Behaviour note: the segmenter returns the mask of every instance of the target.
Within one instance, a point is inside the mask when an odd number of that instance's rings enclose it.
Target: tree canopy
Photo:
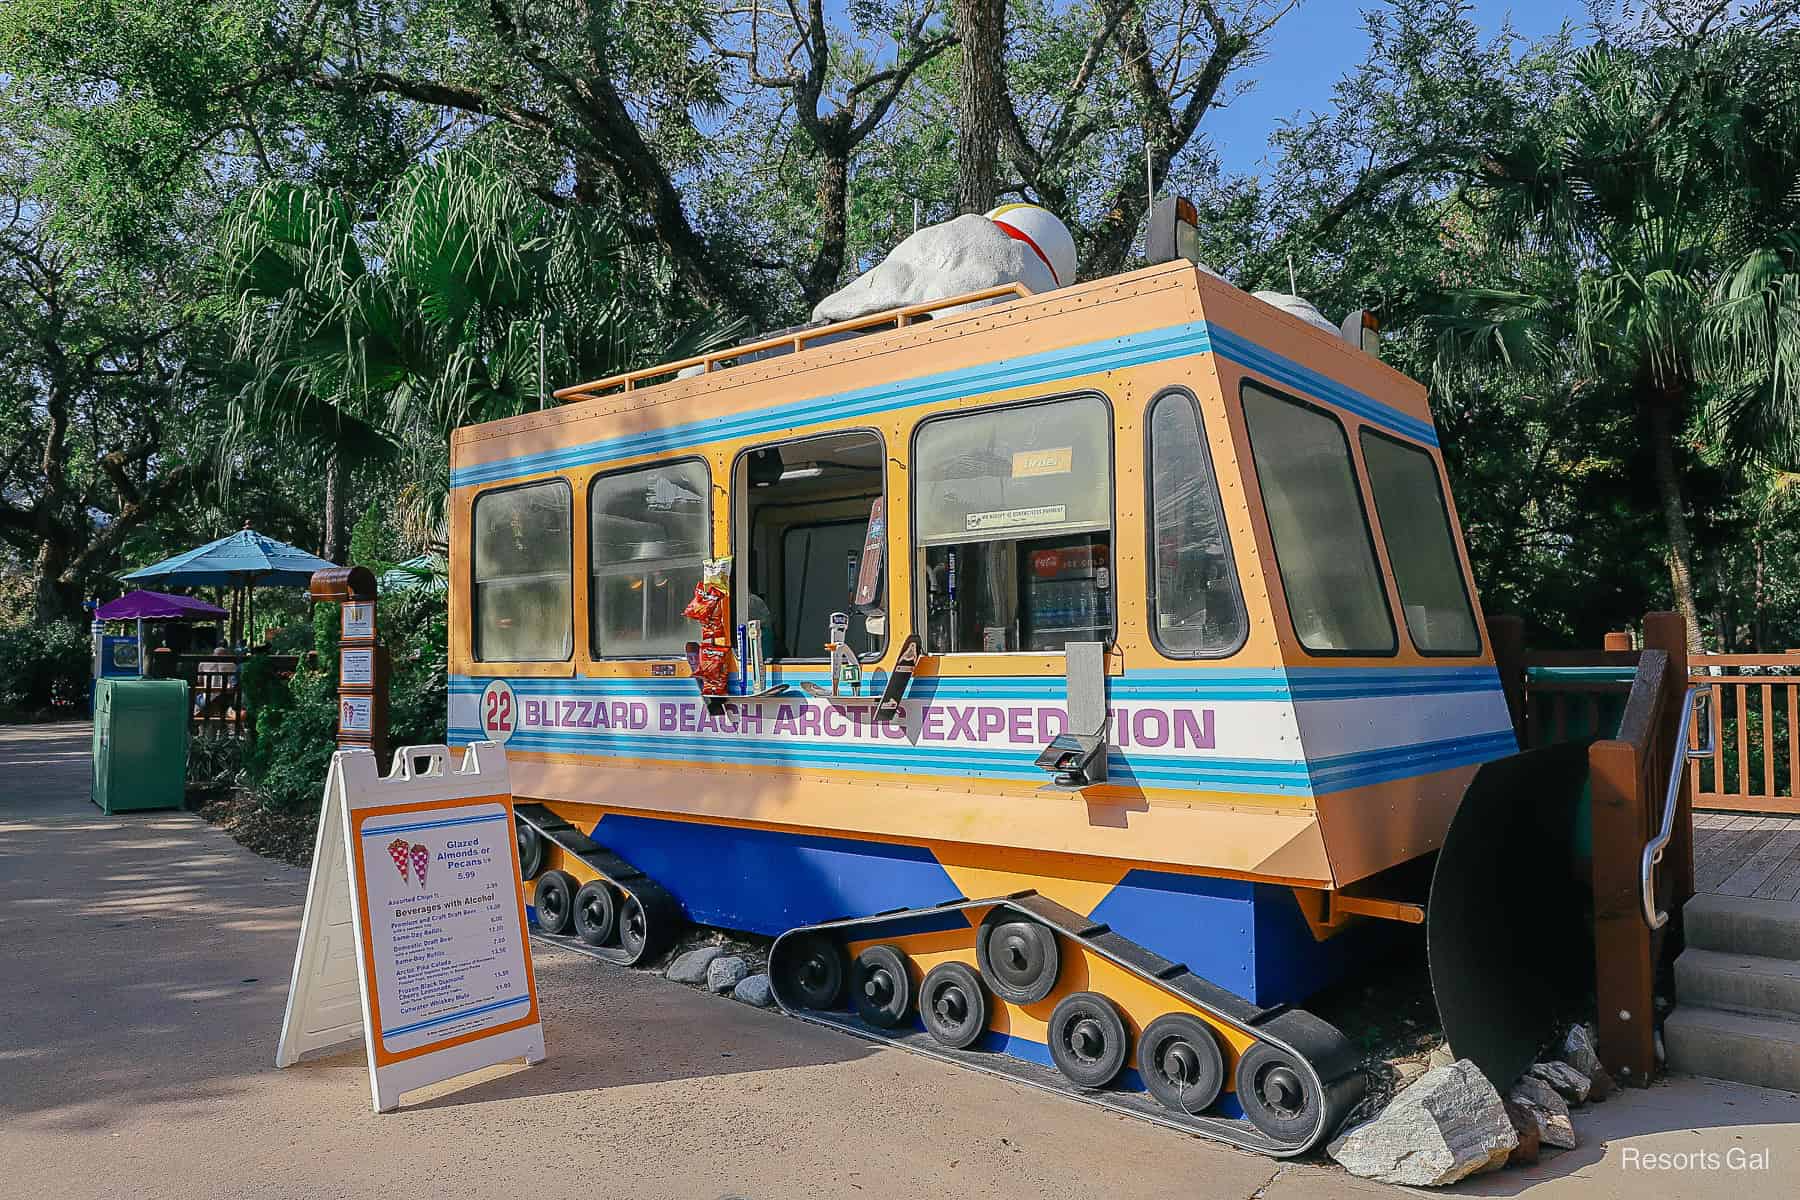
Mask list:
[[[140,560],[248,519],[333,557],[346,551],[346,515],[376,507],[411,552],[439,539],[446,437],[455,424],[536,408],[552,387],[793,322],[922,223],[1020,198],[1048,206],[1072,227],[1085,279],[1141,263],[1147,184],[1197,201],[1205,260],[1241,288],[1297,288],[1331,314],[1369,306],[1382,316],[1390,361],[1428,383],[1485,607],[1524,613],[1539,639],[1591,643],[1652,605],[1681,607],[1697,645],[1778,645],[1800,638],[1792,485],[1800,452],[1800,211],[1800,0],[1621,0],[1543,40],[1483,31],[1463,0],[1367,0],[1368,49],[1320,112],[1297,112],[1270,131],[1264,170],[1228,172],[1212,150],[1213,115],[1253,86],[1279,31],[1325,0],[635,0],[16,0],[0,9],[0,557],[12,593],[41,619],[70,614]]]

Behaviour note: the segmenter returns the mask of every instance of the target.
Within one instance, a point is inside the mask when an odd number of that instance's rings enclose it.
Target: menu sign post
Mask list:
[[[484,741],[470,746],[460,769],[452,770],[446,746],[401,747],[387,779],[378,776],[373,754],[365,749],[340,750],[333,756],[316,843],[313,869],[276,1064],[288,1067],[307,1051],[364,1038],[376,1111],[394,1110],[404,1092],[505,1061],[540,1062],[545,1051],[527,937],[506,759],[502,747]]]
[[[386,753],[388,740],[388,653],[378,642],[377,587],[374,574],[365,567],[328,568],[315,573],[309,586],[312,601],[339,604],[340,638],[339,663],[339,713],[337,741],[340,748],[363,747],[373,751],[379,763]]]

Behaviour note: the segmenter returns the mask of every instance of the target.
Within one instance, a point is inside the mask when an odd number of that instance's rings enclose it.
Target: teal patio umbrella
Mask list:
[[[186,587],[219,586],[245,592],[245,607],[240,610],[234,603],[233,642],[239,642],[249,615],[249,592],[258,584],[294,587],[306,586],[315,571],[337,565],[281,541],[259,534],[247,525],[243,530],[122,576],[131,583]]]

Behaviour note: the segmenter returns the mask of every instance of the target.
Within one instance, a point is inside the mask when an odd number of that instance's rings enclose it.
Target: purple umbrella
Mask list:
[[[197,598],[141,590],[126,594],[99,607],[94,614],[96,621],[133,620],[137,621],[137,638],[139,673],[143,673],[146,664],[143,624],[144,620],[184,620],[206,618],[221,618],[228,615],[226,610]]]
[[[99,607],[94,615],[101,620],[174,620],[224,617],[228,615],[225,609],[196,598],[144,590],[128,593]]]

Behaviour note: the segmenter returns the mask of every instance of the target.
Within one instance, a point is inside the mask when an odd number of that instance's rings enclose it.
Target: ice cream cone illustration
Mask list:
[[[422,844],[412,844],[411,849],[411,860],[413,869],[421,886],[425,886],[429,857],[429,849]]]
[[[403,881],[408,881],[408,858],[409,844],[404,838],[395,840],[389,844],[388,850]]]

